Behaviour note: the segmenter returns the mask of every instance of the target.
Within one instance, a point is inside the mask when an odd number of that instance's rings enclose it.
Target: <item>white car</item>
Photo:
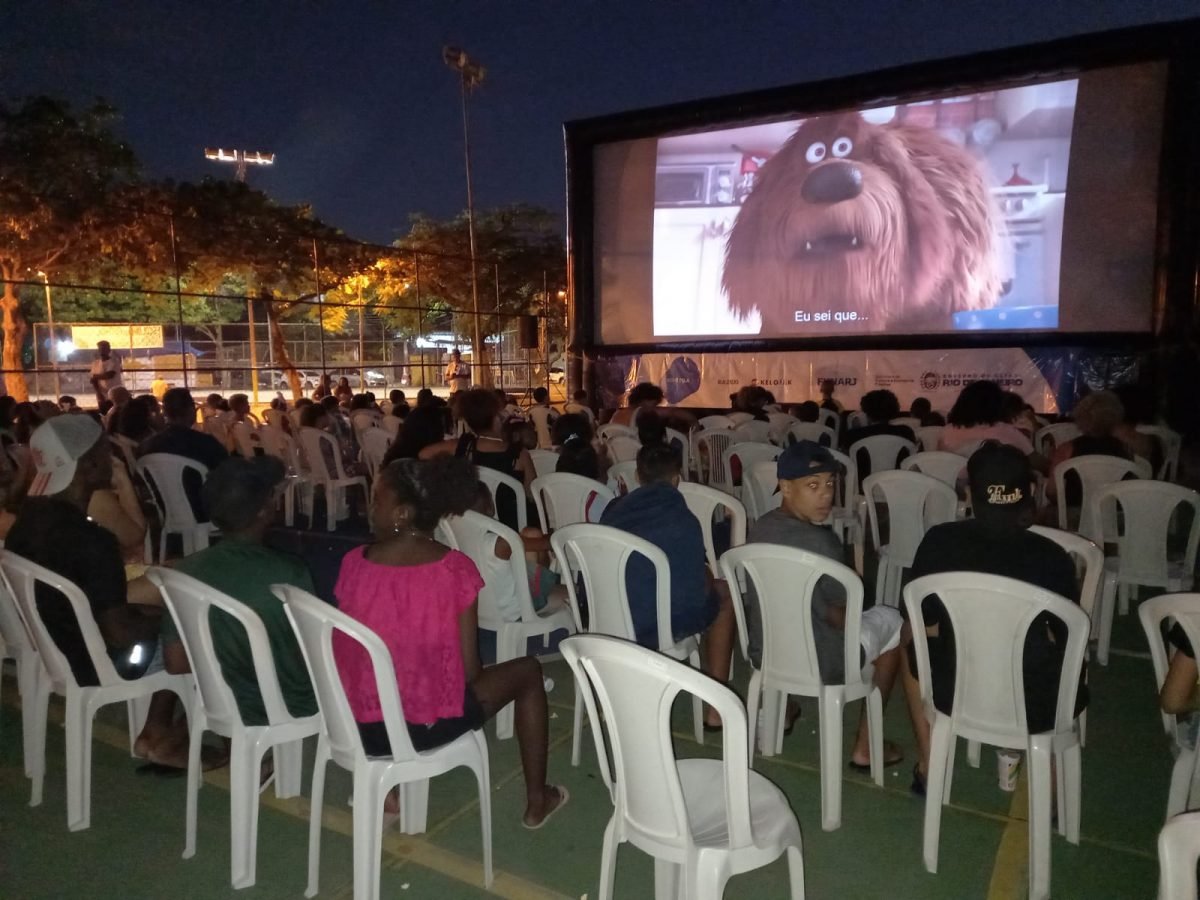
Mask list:
[[[560,384],[565,383],[566,379],[564,370],[560,367],[555,366],[550,369],[548,379],[549,383]]]

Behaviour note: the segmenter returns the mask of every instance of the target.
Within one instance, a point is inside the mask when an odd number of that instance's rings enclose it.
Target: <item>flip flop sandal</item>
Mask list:
[[[563,808],[567,805],[570,799],[570,794],[566,787],[562,785],[551,785],[561,798],[558,804],[545,815],[537,824],[531,825],[522,821],[523,827],[527,830],[538,830],[545,826],[548,821]]]

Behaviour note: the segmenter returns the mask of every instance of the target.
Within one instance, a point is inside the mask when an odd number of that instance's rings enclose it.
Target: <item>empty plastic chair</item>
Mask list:
[[[835,430],[819,423],[796,422],[789,427],[785,437],[784,443],[788,445],[800,441],[812,441],[832,450],[837,448],[837,434]]]
[[[393,437],[384,427],[365,427],[358,435],[361,459],[367,468],[370,479],[375,479],[382,465],[383,460],[392,442]]]
[[[932,477],[956,490],[960,476],[965,478],[967,460],[959,454],[942,451],[922,451],[906,458],[901,462],[900,470],[913,471]]]
[[[861,478],[864,470],[870,473],[877,473],[898,469],[903,459],[916,453],[917,449],[915,443],[899,436],[883,434],[870,436],[857,441],[848,448],[848,454],[855,462]]]
[[[733,430],[734,442],[762,443],[766,444],[771,443],[771,422],[752,419],[736,426]]]
[[[770,460],[755,463],[743,470],[742,494],[741,498],[748,521],[755,521],[762,516],[781,505],[781,496],[778,491],[777,462]]]
[[[740,483],[746,470],[755,463],[776,460],[783,449],[770,443],[748,442],[737,442],[724,449],[722,471],[728,479],[725,483],[710,482],[710,486],[739,497],[741,492]]]
[[[186,457],[173,454],[155,453],[145,455],[138,460],[137,471],[148,487],[160,517],[161,527],[158,561],[165,561],[168,534],[180,534],[184,556],[208,547],[210,535],[216,530],[210,521],[198,521],[184,487],[184,472],[188,470],[195,472],[201,481],[206,480],[208,472],[206,467]],[[147,528],[147,560],[153,561],[150,532]]]
[[[0,570],[26,624],[44,668],[31,695],[22,699],[32,707],[30,721],[32,740],[25,746],[30,755],[26,760],[32,784],[30,807],[42,803],[45,762],[45,741],[49,697],[51,693],[65,696],[67,824],[72,832],[90,827],[91,795],[91,751],[94,716],[102,706],[120,702],[127,703],[131,751],[142,717],[138,712],[155,692],[168,689],[179,697],[190,720],[193,694],[190,677],[159,672],[129,681],[117,673],[86,596],[78,586],[47,569],[9,551],[0,551]],[[36,588],[39,583],[62,594],[76,621],[97,676],[97,685],[79,686],[68,660],[49,633],[36,600]]]
[[[818,415],[818,423],[823,425],[833,430],[839,439],[835,444],[840,443],[841,417],[837,410],[821,409]]]
[[[308,886],[304,896],[313,897],[318,892],[322,811],[326,768],[330,759],[353,775],[354,900],[377,900],[380,892],[379,875],[382,840],[381,820],[387,792],[401,785],[401,830],[411,834],[425,831],[430,779],[461,766],[471,769],[477,781],[482,833],[483,879],[486,888],[493,882],[489,756],[482,729],[469,732],[446,745],[420,754],[413,748],[404,717],[391,654],[377,634],[325,602],[297,588],[279,584],[272,589],[285,602],[287,614],[297,633],[318,701],[322,724],[314,762],[310,818]],[[369,655],[375,675],[382,716],[392,753],[390,757],[367,757],[334,657],[332,639],[339,632]]]
[[[636,472],[637,468],[636,460],[611,465],[608,471],[608,487],[615,495],[620,496],[628,493],[640,487]],[[599,516],[594,516],[589,521],[598,521]]]
[[[625,436],[637,438],[637,429],[630,426],[611,423],[599,427],[597,433],[601,440],[607,444],[614,436]]]
[[[1080,729],[1074,710],[1090,625],[1087,615],[1075,603],[1022,581],[977,573],[955,572],[922,577],[905,586],[904,598],[910,621],[922,621],[922,601],[936,593],[953,628],[955,647],[955,681],[951,714],[942,713],[933,703],[928,639],[923,629],[913,629],[922,705],[932,726],[924,830],[924,860],[927,871],[937,872],[942,806],[948,799],[956,739],[960,737],[1026,753],[1029,799],[1029,895],[1032,900],[1044,900],[1050,894],[1051,754],[1056,758],[1059,829],[1071,844],[1079,842],[1080,778]],[[1053,729],[1033,734],[1026,717],[1025,690],[1021,659],[1026,636],[1042,615],[1049,614],[1067,626],[1061,648],[1063,662],[1057,691]]]
[[[477,469],[479,481],[487,486],[492,496],[493,504],[498,513],[501,509],[499,493],[502,489],[514,498],[517,530],[519,531],[528,525],[528,515],[525,488],[521,481],[511,476],[480,465]]]
[[[732,593],[742,655],[753,668],[747,696],[750,734],[756,734],[761,699],[763,721],[761,753],[770,757],[782,751],[787,695],[816,697],[819,705],[822,827],[828,831],[840,828],[843,760],[843,710],[846,703],[866,699],[867,707],[872,779],[883,786],[882,696],[873,681],[873,668],[860,666],[863,587],[854,570],[823,556],[781,545],[752,543],[729,551],[721,557],[721,568]],[[827,577],[839,583],[846,593],[843,684],[826,684],[821,677],[812,624],[813,593],[818,581]],[[753,583],[762,629],[762,654],[759,667],[754,669],[749,647],[750,636],[745,591]]]
[[[735,422],[729,416],[723,415],[711,415],[709,416],[701,417],[696,424],[702,429],[719,429],[732,430],[735,426]]]
[[[608,453],[613,462],[622,462],[635,460],[642,445],[636,436],[614,435],[607,442]]]
[[[1152,436],[1158,441],[1162,454],[1162,462],[1155,477],[1162,480],[1175,482],[1177,476],[1180,451],[1182,446],[1182,436],[1171,428],[1161,425],[1139,425],[1135,427],[1138,432]]]
[[[195,705],[191,723],[187,783],[185,859],[195,855],[197,803],[201,777],[201,748],[203,733],[208,730],[230,739],[231,879],[234,889],[253,886],[256,879],[256,857],[261,766],[266,753],[272,750],[276,795],[281,798],[298,796],[301,788],[302,739],[319,733],[322,724],[319,714],[298,718],[290,713],[284,701],[275,669],[270,640],[260,616],[248,606],[184,573],[154,566],[146,575],[159,589],[174,620],[192,668],[194,678],[199,700]],[[235,696],[222,674],[222,663],[215,651],[210,617],[214,610],[232,618],[244,629],[252,663],[268,721],[267,725],[248,725],[244,721]]]
[[[719,517],[729,523],[729,547],[742,546],[746,542],[747,524],[747,512],[742,503],[722,492],[706,486],[681,482],[679,489],[690,511],[700,522],[704,537],[706,557],[710,571],[715,578],[720,578],[719,559],[714,542],[714,517]]]
[[[583,693],[596,742],[602,777],[615,807],[603,838],[599,900],[612,900],[619,845],[628,842],[655,858],[656,897],[721,900],[728,877],[765,866],[787,853],[791,899],[804,900],[803,838],[785,793],[748,765],[746,715],[734,692],[696,671],[637,645],[596,635],[567,638],[561,649],[578,683],[587,685]],[[682,690],[702,699],[716,709],[723,723],[723,759],[676,759],[672,744],[670,714],[673,702]],[[601,729],[607,730],[611,757]]]
[[[899,605],[900,585],[904,570],[912,565],[918,548],[927,530],[935,525],[955,521],[958,497],[953,489],[935,478],[914,471],[885,471],[870,475],[863,481],[863,492],[866,502],[873,543],[879,555],[879,566],[876,579],[876,602],[895,607]],[[881,505],[887,508],[887,538],[882,537]]]
[[[536,449],[528,451],[537,477],[555,473],[559,459],[559,455],[556,451],[547,449]]]
[[[1200,857],[1200,813],[1187,813],[1173,817],[1160,832],[1157,843],[1160,875],[1158,894],[1159,900],[1197,900],[1200,896],[1197,887],[1197,862]]]
[[[1056,492],[1058,527],[1062,530],[1075,530],[1087,537],[1095,539],[1100,536],[1101,523],[1092,520],[1091,496],[1102,487],[1121,481],[1127,477],[1150,478],[1149,468],[1147,464],[1107,455],[1086,455],[1066,460],[1056,465],[1052,473]],[[1067,500],[1066,479],[1067,473],[1073,473],[1077,478],[1081,488],[1080,516],[1077,528],[1072,528]]]
[[[705,429],[692,433],[693,455],[701,472],[702,482],[732,494],[732,484],[728,469],[725,463],[725,451],[734,444],[732,430],[720,429]]]
[[[529,488],[539,517],[541,530],[547,534],[560,527],[583,522],[598,522],[605,507],[617,496],[613,489],[591,478],[570,473],[553,473],[536,478]]]
[[[369,500],[367,479],[363,476],[350,476],[345,471],[338,441],[331,435],[314,427],[301,427],[299,438],[300,447],[308,463],[308,471],[314,486],[322,489],[325,502],[327,531],[335,531],[337,522],[349,517],[348,494],[352,488],[360,488],[365,502]]]
[[[545,644],[556,631],[575,632],[578,616],[568,607],[546,608],[539,613],[533,606],[522,542],[518,534],[496,520],[468,509],[462,516],[449,517],[445,521],[454,538],[457,548],[472,560],[485,582],[478,596],[478,627],[496,633],[496,662],[501,663],[527,655],[528,639],[537,637]],[[497,738],[507,739],[513,736],[513,704],[509,703],[496,717]],[[506,542],[511,552],[508,559],[501,559],[495,551],[499,540]]]
[[[675,659],[688,659],[696,669],[700,668],[698,636],[685,636],[676,642],[672,627],[670,576],[669,564],[665,553],[653,544],[624,531],[604,525],[578,524],[556,530],[551,537],[551,545],[574,609],[582,609],[576,587],[578,578],[582,578],[588,613],[587,632],[614,636],[636,643],[637,637],[629,605],[626,571],[632,557],[639,555],[648,560],[654,569],[656,590],[657,650]],[[582,714],[580,686],[577,681],[576,686],[572,766],[578,766],[581,754]],[[700,700],[693,700],[694,733],[697,743],[704,743],[703,712]]]

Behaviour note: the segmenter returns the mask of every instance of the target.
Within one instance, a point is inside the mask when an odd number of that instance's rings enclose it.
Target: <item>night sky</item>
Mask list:
[[[458,81],[440,60],[443,43],[460,45],[487,67],[487,80],[471,102],[477,206],[527,201],[562,211],[564,204],[562,121],[820,78],[1137,24],[1200,15],[1198,0],[991,0],[865,0],[861,2],[668,0],[343,0],[339,2],[187,0],[0,0],[0,92],[7,100],[44,92],[82,102],[103,95],[123,113],[121,128],[151,176],[190,179],[233,173],[203,159],[203,146],[275,151],[276,168],[251,170],[250,181],[283,202],[311,202],[319,216],[359,238],[385,242],[406,231],[410,212],[451,215],[465,206]]]

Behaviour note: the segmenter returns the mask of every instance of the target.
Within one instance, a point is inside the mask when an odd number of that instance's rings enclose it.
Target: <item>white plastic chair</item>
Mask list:
[[[895,435],[880,434],[867,437],[857,441],[848,448],[848,454],[862,471],[860,454],[865,453],[869,461],[868,468],[872,474],[898,469],[904,455],[913,455],[918,451],[915,443]]]
[[[613,423],[600,426],[597,430],[597,434],[606,445],[613,437],[620,436],[632,437],[636,439],[638,430],[634,427]]]
[[[571,607],[578,614],[580,607],[575,578],[582,576],[588,611],[587,632],[615,636],[634,643],[637,639],[629,606],[626,572],[631,557],[639,554],[649,560],[655,572],[658,651],[676,659],[687,659],[698,671],[700,664],[698,636],[687,636],[676,642],[672,631],[670,573],[668,560],[664,552],[649,542],[621,530],[604,525],[576,524],[557,529],[551,537],[551,545],[569,594]],[[577,766],[580,760],[582,733],[582,712],[580,684],[576,683],[572,765]],[[702,706],[700,700],[693,698],[694,734],[697,743],[704,743]],[[583,633],[582,621],[577,619],[578,630]]]
[[[732,485],[725,459],[725,453],[734,443],[732,430],[724,429],[704,429],[692,433],[693,454],[701,471],[701,482],[732,494]]]
[[[783,545],[753,543],[729,551],[721,557],[721,567],[732,593],[742,655],[750,663],[746,594],[749,583],[754,586],[762,629],[761,667],[753,668],[747,695],[750,734],[755,736],[760,700],[764,722],[761,754],[770,757],[782,752],[787,695],[815,697],[819,704],[822,829],[829,831],[840,828],[843,760],[843,707],[849,702],[866,699],[872,780],[883,786],[883,746],[882,697],[875,683],[873,666],[860,666],[860,639],[863,593],[862,581],[852,569],[823,556]],[[846,593],[844,662],[845,684],[825,684],[820,672],[812,625],[813,591],[819,579],[828,577],[842,585]]]
[[[618,434],[610,437],[606,442],[610,458],[615,462],[622,462],[635,460],[642,445],[636,436]]]
[[[665,433],[666,442],[680,452],[682,476],[684,480],[690,480],[693,476],[693,463],[691,451],[691,442],[688,436],[682,432],[672,428],[666,428]]]
[[[366,476],[349,476],[344,470],[340,448],[337,440],[331,435],[314,427],[301,427],[299,437],[300,448],[308,462],[308,471],[314,486],[322,489],[325,501],[327,531],[335,531],[337,522],[349,517],[348,498],[349,490],[356,487],[362,490],[364,502],[369,501],[369,490]]]
[[[1155,477],[1161,480],[1174,482],[1177,478],[1179,458],[1182,445],[1182,438],[1180,434],[1167,426],[1159,425],[1139,425],[1135,427],[1138,432],[1152,436],[1157,440],[1162,451],[1163,460]]]
[[[769,421],[751,419],[736,426],[733,430],[733,439],[735,443],[771,443],[772,426]]]
[[[918,472],[901,470],[874,473],[864,480],[863,489],[873,543],[879,555],[879,566],[876,579],[876,603],[899,607],[900,585],[904,570],[912,565],[918,548],[927,530],[935,525],[955,521],[957,508],[957,496],[954,490],[939,480]],[[881,540],[879,505],[887,507],[888,536],[886,543]]]
[[[407,730],[390,651],[378,635],[339,610],[296,587],[278,584],[271,589],[285,603],[286,611],[299,639],[318,702],[322,724],[314,761],[310,818],[308,884],[305,896],[311,898],[318,893],[323,798],[327,763],[331,760],[353,775],[354,900],[377,900],[380,893],[379,875],[382,843],[382,820],[385,797],[392,788],[401,785],[401,830],[413,835],[426,829],[429,779],[461,766],[471,769],[477,781],[482,832],[483,880],[486,888],[493,882],[489,755],[482,729],[472,731],[441,747],[420,754],[414,750]],[[367,757],[334,657],[332,638],[337,631],[370,656],[392,757]]]
[[[719,414],[702,417],[698,420],[697,424],[700,429],[717,429],[732,430],[736,424],[733,419],[728,416]]]
[[[1039,428],[1034,434],[1034,445],[1037,452],[1041,455],[1048,458],[1058,445],[1071,441],[1082,433],[1076,424],[1072,422],[1061,422]]]
[[[385,428],[371,426],[363,429],[358,435],[361,460],[366,466],[371,479],[375,480],[384,458],[392,442],[392,436]]]
[[[835,410],[825,409],[821,409],[818,416],[818,423],[832,429],[837,437],[835,441],[835,446],[839,445],[840,441],[841,423],[841,415]]]
[[[629,461],[611,465],[608,471],[608,487],[618,496],[625,495],[641,486],[637,478],[637,461]]]
[[[789,414],[785,413],[769,413],[768,417],[770,442],[782,446],[786,444],[786,436],[791,426],[797,423],[797,419]]]
[[[494,507],[498,512],[500,508],[498,492],[501,487],[505,488],[514,497],[518,531],[528,526],[528,516],[525,487],[522,482],[511,476],[483,466],[477,466],[477,472],[479,481],[487,486],[491,494]]]
[[[616,496],[616,492],[610,487],[589,477],[568,473],[553,473],[536,478],[529,488],[539,517],[541,530],[547,535],[558,528],[583,522],[598,522],[604,509]]]
[[[1159,900],[1197,900],[1200,896],[1197,887],[1196,869],[1200,851],[1200,813],[1186,813],[1172,818],[1160,832],[1157,843],[1160,873],[1158,895]]]
[[[180,534],[182,541],[183,556],[187,556],[208,546],[210,537],[216,530],[212,523],[198,521],[184,487],[184,471],[192,470],[196,471],[202,481],[207,479],[208,471],[205,466],[189,458],[173,454],[156,453],[145,455],[138,460],[137,472],[147,484],[161,520],[158,562],[166,560],[168,534]],[[153,561],[151,533],[147,528],[146,540],[146,560]]]
[[[741,487],[733,483],[733,460],[738,460],[742,478],[747,469],[756,463],[776,460],[783,449],[770,443],[752,442],[738,442],[732,444],[722,452],[722,470],[727,479],[722,483],[710,482],[711,487],[719,489],[736,497],[741,496]]]
[[[557,451],[546,449],[536,449],[528,451],[534,467],[535,472],[538,477],[549,474],[555,473],[559,459],[559,455]]]
[[[741,499],[749,521],[756,521],[770,511],[779,507],[782,499],[778,492],[777,463],[773,461],[763,461],[754,464],[743,470],[742,494]]]
[[[538,637],[545,646],[551,634],[564,630],[572,634],[576,629],[576,617],[568,607],[547,608],[540,615],[533,607],[521,538],[518,534],[496,520],[468,509],[462,516],[449,517],[445,520],[459,550],[473,561],[485,583],[478,596],[478,627],[496,633],[496,662],[501,663],[527,655],[528,639]],[[513,704],[509,704],[496,715],[497,738],[506,739],[513,737]],[[514,621],[505,616],[497,604],[496,591],[514,592],[519,609],[519,619]],[[494,551],[498,540],[506,541],[511,551],[509,560],[500,559]]]
[[[944,451],[922,451],[906,458],[900,463],[900,470],[913,471],[930,476],[956,490],[960,476],[965,478],[966,459],[958,454]]]
[[[747,422],[753,421],[754,417],[751,413],[740,411],[736,411],[725,414],[725,417],[732,423],[732,427],[735,428]]]
[[[720,578],[719,558],[715,550],[713,532],[715,514],[730,523],[730,548],[745,544],[747,531],[747,512],[742,503],[721,491],[702,485],[681,482],[678,488],[691,512],[700,522],[703,533],[707,563],[714,578]]]
[[[214,413],[209,415],[205,415],[202,422],[202,428],[229,450],[233,444],[224,413]]]
[[[1121,481],[1128,476],[1149,479],[1151,475],[1148,464],[1119,457],[1096,454],[1071,458],[1054,467],[1053,475],[1056,492],[1058,527],[1062,530],[1075,530],[1089,538],[1099,538],[1101,523],[1092,520],[1091,496],[1101,488]],[[1081,489],[1080,520],[1076,529],[1070,527],[1065,477],[1071,471],[1077,476]]]
[[[1029,780],[1029,895],[1032,900],[1044,900],[1050,893],[1051,755],[1056,759],[1059,831],[1073,844],[1079,843],[1081,769],[1079,724],[1074,709],[1090,624],[1087,615],[1075,603],[1022,581],[978,573],[952,572],[918,578],[903,589],[910,622],[922,622],[922,602],[935,593],[945,610],[954,633],[956,677],[951,715],[940,712],[933,704],[928,640],[923,628],[913,630],[922,704],[932,727],[924,828],[924,862],[928,872],[937,872],[942,805],[949,802],[956,739],[960,737],[994,746],[1025,751]],[[1066,625],[1062,667],[1057,693],[1055,729],[1031,734],[1026,718],[1022,660],[1026,635],[1038,617],[1048,612]]]
[[[1099,540],[1103,545],[1116,545],[1116,556],[1105,560],[1110,626],[1111,618],[1112,592],[1116,593],[1122,615],[1127,613],[1129,600],[1143,584],[1174,592],[1192,590],[1200,531],[1200,495],[1190,489],[1164,481],[1137,480],[1117,482],[1098,489],[1092,494],[1089,521],[1100,524]],[[1172,531],[1172,523],[1180,521],[1185,516],[1190,518],[1181,558],[1171,559],[1168,554],[1168,539]]]
[[[800,827],[783,791],[748,766],[746,715],[736,694],[702,674],[636,645],[596,635],[567,638],[561,649],[578,682],[588,686],[584,693],[602,774],[615,808],[605,831],[598,898],[612,900],[619,844],[628,842],[654,857],[656,897],[720,900],[729,876],[761,868],[787,853],[791,900],[804,899],[803,849]],[[723,759],[675,759],[670,723],[672,704],[681,691],[700,697],[717,711],[723,722]],[[602,727],[608,734],[611,756],[605,742]]]
[[[819,423],[796,422],[788,428],[784,442],[784,446],[801,441],[811,441],[829,449],[837,449],[837,434],[835,430]]]
[[[835,497],[834,506],[827,521],[844,544],[854,545],[856,556],[861,556],[863,549],[863,538],[865,531],[865,504],[860,504],[858,468],[853,456],[831,448],[830,453],[839,464],[841,470]]]
[[[1138,609],[1138,615],[1149,647],[1156,680],[1156,693],[1161,692],[1170,663],[1162,631],[1162,625],[1174,622],[1180,626],[1195,652],[1200,645],[1200,593],[1160,594],[1143,602]],[[1197,784],[1200,780],[1200,754],[1195,746],[1190,747],[1180,739],[1178,717],[1159,710],[1163,728],[1171,743],[1172,752],[1175,757],[1169,787],[1166,815],[1168,819],[1192,807]]]
[[[915,417],[910,417],[902,416],[890,420],[889,424],[894,426],[907,427],[912,431],[915,437],[918,429],[922,428],[922,420]]]
[[[285,524],[289,527],[293,526],[297,498],[299,498],[301,512],[307,517],[311,517],[313,501],[313,481],[305,468],[303,459],[296,442],[292,436],[279,427],[271,425],[264,425],[259,429],[263,439],[263,446],[267,453],[283,461],[287,469],[287,477],[283,499],[285,515]]]
[[[236,422],[232,425],[232,431],[235,447],[239,455],[247,459],[251,459],[258,455],[258,450],[264,450],[262,439],[254,426],[249,422],[244,420]]]
[[[13,659],[17,672],[17,688],[22,699],[21,708],[24,771],[27,777],[32,777],[34,757],[37,751],[35,732],[37,725],[35,710],[39,693],[39,681],[45,676],[43,666],[35,645],[33,636],[26,625],[15,599],[4,584],[0,582],[0,681],[2,677],[4,659]]]
[[[857,428],[864,427],[870,423],[866,414],[860,411],[848,411],[846,418],[846,422],[847,430],[852,430]]]
[[[924,426],[916,429],[914,433],[917,439],[918,445],[922,451],[927,452],[939,451],[939,442],[945,426]]]
[[[230,739],[231,881],[235,889],[253,886],[256,879],[256,857],[261,764],[268,749],[273,751],[275,791],[280,799],[301,794],[302,739],[320,733],[320,714],[297,719],[287,710],[278,681],[269,638],[260,616],[250,607],[190,576],[171,569],[156,567],[147,570],[147,578],[158,588],[177,628],[192,668],[198,699],[191,722],[187,782],[185,860],[195,855],[197,804],[201,778],[201,748],[203,732],[210,731]],[[244,629],[253,668],[268,720],[268,725],[245,725],[234,695],[223,674],[221,660],[217,657],[209,618],[214,609],[232,618]]]
[[[131,753],[151,696],[157,691],[170,690],[180,698],[188,718],[192,718],[193,692],[190,678],[162,671],[133,680],[125,680],[115,670],[86,596],[77,585],[49,570],[9,551],[0,551],[0,570],[31,636],[43,668],[31,694],[21,700],[32,707],[29,723],[31,732],[26,763],[32,783],[30,807],[41,805],[46,764],[45,747],[49,697],[52,692],[65,697],[67,823],[70,831],[84,830],[90,826],[92,733],[94,717],[101,707],[122,701],[127,704]],[[71,608],[97,676],[97,686],[79,686],[68,661],[47,630],[36,601],[36,586],[40,583],[59,592]]]

